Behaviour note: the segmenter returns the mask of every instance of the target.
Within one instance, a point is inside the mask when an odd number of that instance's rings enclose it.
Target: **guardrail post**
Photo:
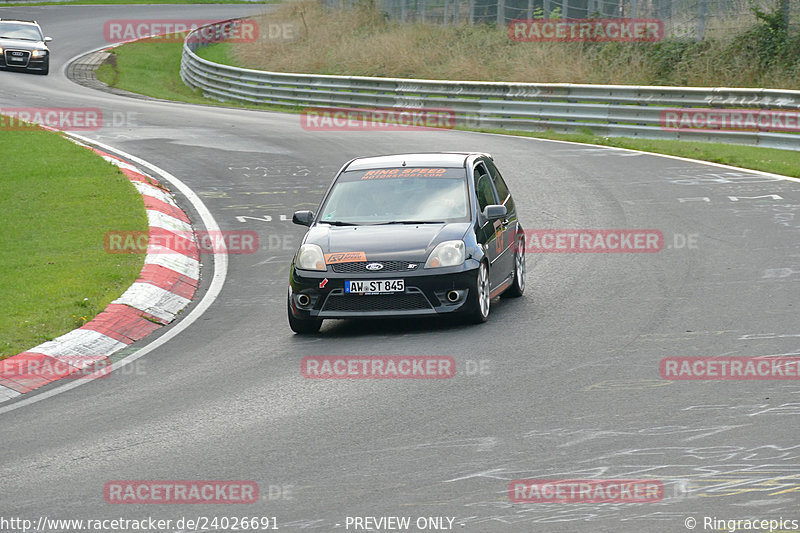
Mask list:
[[[697,34],[697,41],[703,41],[705,37],[706,29],[707,5],[707,0],[697,0],[698,4],[698,11]]]
[[[499,28],[505,25],[505,0],[497,0],[497,14],[496,21],[498,28]]]
[[[469,23],[470,25],[474,24],[475,14],[475,0],[469,0]]]
[[[788,32],[790,25],[790,4],[789,0],[780,0],[780,5],[783,21],[783,27],[784,31]]]

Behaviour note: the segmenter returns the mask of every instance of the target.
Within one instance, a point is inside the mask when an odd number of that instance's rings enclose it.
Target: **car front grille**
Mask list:
[[[7,66],[18,66],[22,67],[27,66],[30,60],[31,52],[23,50],[10,50],[6,49],[4,53],[5,55],[5,62]]]
[[[361,262],[339,263],[333,265],[333,271],[337,273],[361,273],[406,272],[414,272],[420,269],[422,265],[418,262],[400,261],[371,261],[369,262]],[[370,270],[365,267],[373,263],[382,264],[384,268],[377,270]],[[417,265],[414,267],[409,268],[409,265]]]
[[[431,310],[432,308],[429,302],[422,292],[418,290],[408,290],[404,293],[373,295],[348,294],[341,292],[331,292],[320,312],[369,312],[392,311],[408,311]]]

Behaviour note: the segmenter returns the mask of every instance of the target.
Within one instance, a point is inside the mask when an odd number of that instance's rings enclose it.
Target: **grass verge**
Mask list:
[[[285,3],[270,12],[252,17],[261,29],[258,39],[227,43],[238,66],[269,71],[407,78],[519,82],[638,85],[752,87],[800,89],[800,26],[794,25],[785,31],[778,19],[783,19],[780,10],[757,15],[750,3],[740,0],[732,11],[740,15],[710,18],[704,41],[668,31],[668,36],[658,42],[518,42],[509,37],[509,27],[492,24],[444,25],[417,23],[403,24],[384,16],[373,0],[354,0],[346,10],[326,9],[317,0],[298,0]]]
[[[147,230],[147,219],[142,197],[118,169],[89,151],[53,133],[34,127],[21,131],[4,131],[0,126],[0,208],[3,214],[0,225],[0,359],[11,356],[79,327],[92,318],[129,287],[143,266],[144,254],[109,254],[104,250],[103,236],[109,230]]]
[[[550,132],[524,132],[489,129],[479,131],[501,134],[509,134],[539,138],[568,141],[629,149],[701,160],[706,161],[800,178],[800,151],[727,144],[671,140],[658,140],[636,139],[621,137],[604,137],[587,133],[565,134]]]
[[[224,102],[203,96],[199,90],[194,90],[185,85],[179,76],[181,60],[182,43],[168,42],[154,38],[121,45],[110,50],[112,56],[96,70],[97,79],[112,87],[155,98],[197,104],[206,104],[229,107],[241,107],[285,111],[289,109],[276,106]],[[154,56],[160,57],[158,62],[151,61]],[[217,52],[224,54],[224,49]]]
[[[123,45],[114,49],[115,59],[114,65],[105,64],[97,70],[98,79],[115,87],[157,98],[193,103],[292,112],[299,112],[299,108],[251,104],[221,103],[216,100],[203,97],[201,93],[185,86],[178,76],[182,45],[177,43],[162,43],[142,41]],[[499,133],[618,147],[685,157],[796,177],[800,177],[800,152],[776,149],[723,144],[682,141],[669,141],[597,136],[589,133],[561,134],[550,132],[521,132],[501,130],[478,130],[493,133]],[[215,45],[201,49],[200,56],[212,61],[226,63],[229,59],[229,48]],[[163,60],[156,63],[151,62],[151,54],[158,54]]]

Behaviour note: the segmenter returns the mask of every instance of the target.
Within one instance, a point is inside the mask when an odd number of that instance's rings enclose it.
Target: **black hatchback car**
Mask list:
[[[35,72],[46,76],[49,72],[50,52],[46,44],[53,40],[49,37],[44,37],[40,27],[35,21],[0,19],[0,69],[17,69]]]
[[[292,222],[310,227],[292,261],[288,292],[288,316],[291,329],[298,333],[316,333],[325,318],[381,317],[458,314],[475,323],[487,321],[491,301],[496,295],[522,296],[525,286],[524,238],[512,197],[491,156],[483,153],[418,153],[358,158],[347,162],[335,177],[322,201],[318,214],[308,211],[295,211]]]

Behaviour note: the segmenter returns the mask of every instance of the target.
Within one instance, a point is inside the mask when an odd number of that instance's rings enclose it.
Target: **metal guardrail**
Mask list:
[[[205,44],[193,36],[193,32],[186,37],[182,54],[181,79],[189,86],[200,90],[207,96],[221,100],[304,107],[386,108],[440,111],[445,109],[455,114],[457,126],[525,131],[552,131],[562,133],[573,133],[588,130],[597,135],[661,139],[676,139],[740,144],[756,146],[800,150],[800,91],[760,89],[518,83],[429,80],[279,73],[239,68],[210,62],[197,56],[196,50]],[[794,116],[795,132],[781,131],[674,130],[662,127],[662,111],[686,108],[711,109],[734,109],[789,112]],[[237,20],[230,20],[211,25],[217,41],[235,31]]]

